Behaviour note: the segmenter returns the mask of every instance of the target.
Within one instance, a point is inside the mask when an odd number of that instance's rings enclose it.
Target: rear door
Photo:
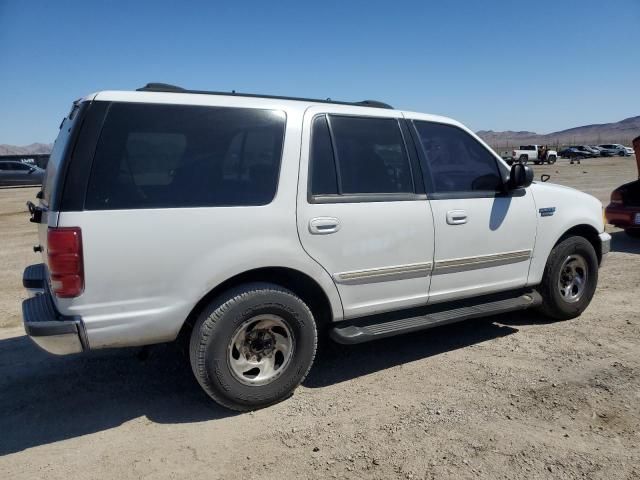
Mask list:
[[[537,219],[534,201],[529,188],[504,193],[503,185],[507,171],[501,168],[495,155],[464,129],[453,125],[417,120],[412,123],[420,147],[420,158],[425,174],[425,182],[433,214],[435,233],[434,269],[431,281],[430,301],[435,302],[475,296],[525,286],[535,240]]]
[[[432,215],[424,192],[416,155],[400,113],[392,110],[361,109],[329,105],[325,107],[313,107],[305,112],[297,213],[298,231],[303,247],[333,278],[341,297],[346,318],[425,304],[427,300],[434,245]]]

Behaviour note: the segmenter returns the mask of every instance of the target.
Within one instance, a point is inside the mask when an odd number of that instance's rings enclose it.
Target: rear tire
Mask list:
[[[190,361],[195,377],[208,395],[219,404],[232,410],[247,411],[265,407],[288,398],[304,379],[312,366],[317,346],[317,329],[312,313],[306,304],[292,292],[277,285],[265,283],[251,283],[234,289],[210,303],[200,315],[192,331],[190,342]]]
[[[633,238],[640,239],[640,227],[638,228],[629,228],[625,229],[625,233],[630,237]]]
[[[592,299],[596,289],[598,278],[598,260],[594,248],[588,240],[579,236],[571,236],[561,240],[552,250],[548,258],[539,292],[543,298],[543,302],[539,310],[545,315],[558,320],[567,320],[581,315],[588,306]]]

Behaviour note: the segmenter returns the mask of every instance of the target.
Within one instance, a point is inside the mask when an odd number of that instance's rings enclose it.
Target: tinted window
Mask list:
[[[6,162],[0,162],[0,170],[5,171],[12,170],[12,166],[10,163]]]
[[[14,163],[13,165],[13,169],[17,171],[29,171],[31,168],[31,166],[21,163]]]
[[[312,195],[319,195],[338,194],[336,169],[330,135],[325,115],[315,117],[313,121],[310,158],[311,162],[311,191]]]
[[[340,182],[340,193],[352,194],[361,193],[397,193],[414,191],[409,162],[397,119],[348,117],[347,116],[330,116],[331,127],[335,142]]]
[[[424,150],[426,165],[424,170],[430,173],[432,187],[435,193],[454,192],[486,191],[495,192],[503,186],[496,160],[491,153],[466,132],[454,126],[427,122],[414,122]]]
[[[269,203],[275,195],[282,151],[285,121],[284,114],[275,111],[247,109],[172,105],[132,104],[123,103],[111,105],[99,140],[92,168],[86,200],[86,209],[109,209],[246,205],[260,205]]]

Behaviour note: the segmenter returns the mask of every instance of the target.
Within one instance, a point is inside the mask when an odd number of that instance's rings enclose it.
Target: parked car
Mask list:
[[[592,158],[593,155],[585,151],[578,149],[574,147],[570,147],[562,150],[559,153],[562,158],[566,158],[570,159],[570,163],[573,164],[576,160],[579,164],[582,159],[588,158]]]
[[[636,238],[640,238],[640,180],[636,180],[616,188],[612,193],[610,202],[605,211],[607,222],[619,228],[623,228],[628,235]]]
[[[639,179],[623,185],[617,188],[612,192],[610,202],[605,211],[605,215],[608,222],[616,227],[623,228],[628,235],[635,238],[640,238],[640,158],[636,158]]]
[[[628,156],[636,155],[633,149],[633,148],[624,146],[626,147],[623,148],[626,150]]]
[[[591,145],[587,146],[597,155],[595,156],[601,157],[599,156],[604,156],[602,152],[603,149],[598,146]]]
[[[599,152],[593,150],[591,147],[583,145],[576,146],[570,146],[560,151],[560,155],[566,158],[576,158],[578,155],[582,158],[593,158],[599,155]],[[579,155],[575,152],[578,152],[582,155]]]
[[[37,185],[41,185],[44,177],[44,170],[34,165],[23,163],[19,161],[12,161],[0,160],[0,186],[14,186]]]
[[[547,150],[540,159],[540,150],[544,147],[541,145],[524,145],[513,151],[511,155],[512,159],[517,159],[522,164],[526,165],[529,161],[533,161],[535,164],[546,163],[552,164],[556,162],[557,158],[557,152],[554,150]]]
[[[534,308],[554,319],[576,318],[588,307],[596,289],[600,261],[609,250],[610,236],[605,232],[600,201],[574,189],[533,181],[533,171],[522,163],[510,167],[467,127],[446,117],[397,110],[377,101],[349,103],[294,98],[195,91],[151,83],[136,92],[103,91],[78,100],[63,124],[53,149],[39,203],[30,205],[31,221],[38,225],[41,260],[24,271],[23,282],[32,297],[23,302],[24,329],[42,349],[58,354],[177,341],[187,344],[192,371],[207,395],[228,408],[245,411],[267,406],[289,397],[311,369],[319,336],[328,335],[339,343],[354,344],[492,314]]]
[[[629,154],[625,147],[619,144],[602,144],[598,147],[602,148],[602,152],[609,156],[628,156]]]

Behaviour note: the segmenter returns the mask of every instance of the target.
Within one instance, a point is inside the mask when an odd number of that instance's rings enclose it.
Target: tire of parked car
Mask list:
[[[557,159],[555,155],[552,155],[548,157],[548,160],[547,160],[550,165],[553,164],[555,164]]]
[[[543,300],[540,310],[545,315],[558,320],[565,320],[577,317],[585,310],[591,301],[596,289],[598,278],[598,260],[593,246],[586,238],[579,236],[570,236],[562,239],[552,250],[548,258],[539,290]]]
[[[210,303],[199,316],[192,331],[190,341],[190,361],[195,377],[208,395],[221,405],[237,411],[247,411],[269,406],[287,398],[304,379],[311,368],[316,352],[318,335],[314,318],[309,308],[300,298],[290,291],[274,284],[264,283],[250,283],[232,290]]]

